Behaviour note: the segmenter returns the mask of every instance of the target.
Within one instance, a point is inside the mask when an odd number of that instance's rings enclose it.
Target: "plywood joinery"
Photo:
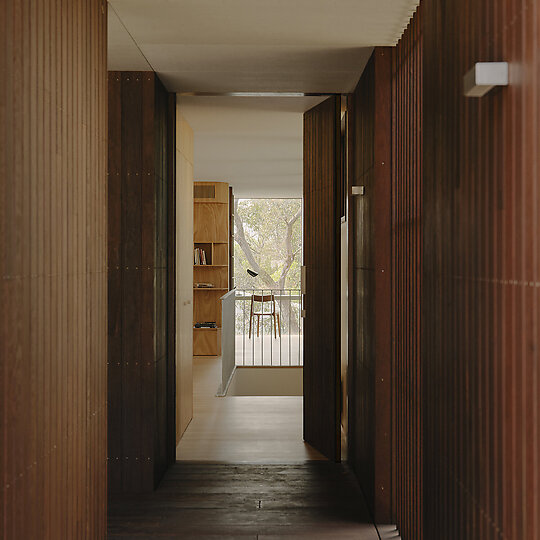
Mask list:
[[[194,198],[195,202],[200,203],[210,202],[211,203],[228,203],[229,196],[228,194],[229,188],[228,184],[221,182],[194,182]]]
[[[214,328],[202,328],[200,329],[194,329],[193,336],[193,346],[198,356],[219,356],[221,353],[221,328],[212,329]]]
[[[194,213],[194,242],[219,242],[228,243],[228,226],[229,214],[228,203],[211,202],[200,203],[195,200]]]
[[[194,187],[194,249],[202,251],[205,259],[200,258],[193,268],[194,293],[193,312],[193,323],[215,322],[220,329],[222,324],[220,299],[229,289],[229,223],[230,219],[229,196],[229,187],[227,183],[213,182],[195,182]],[[193,354],[197,356],[220,355],[221,351],[220,332],[209,332],[205,329],[193,328]],[[212,288],[198,288],[196,284],[211,284]],[[212,200],[211,194],[216,195]]]

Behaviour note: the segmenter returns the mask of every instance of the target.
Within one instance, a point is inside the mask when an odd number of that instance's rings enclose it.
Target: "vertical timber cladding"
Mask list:
[[[424,60],[424,183],[423,190],[424,236],[424,335],[423,346],[425,438],[424,465],[425,537],[431,540],[465,538],[480,540],[499,538],[516,540],[540,538],[539,368],[540,234],[539,161],[540,99],[540,5],[535,1],[509,0],[504,2],[456,0],[425,0],[423,6]],[[464,98],[461,87],[463,75],[478,61],[509,61],[510,86],[496,88],[480,99]]]
[[[0,277],[0,410],[2,434],[0,438],[0,537],[6,540],[38,538],[104,538],[106,533],[106,409],[107,271],[106,230],[107,87],[106,74],[107,5],[103,0],[74,1],[44,0],[38,2],[3,0],[0,10],[0,73]]]
[[[423,510],[422,485],[422,389],[421,346],[422,226],[422,74],[422,32],[421,9],[419,9],[393,51],[393,95],[392,218],[392,380],[393,426],[392,448],[393,512],[401,536],[406,539],[422,540]]]
[[[354,140],[352,149],[354,165],[352,184],[364,187],[364,194],[352,197],[350,207],[351,233],[350,237],[353,244],[353,260],[351,292],[352,312],[352,356],[350,360],[349,433],[349,459],[362,485],[375,519],[379,523],[391,523],[391,475],[391,257],[391,82],[392,48],[376,48],[351,98],[352,106],[351,130]]]
[[[341,166],[340,135],[341,101],[339,97],[331,97],[304,114],[304,264],[306,268],[306,293],[304,297],[304,307],[306,314],[304,321],[304,439],[327,457],[336,461],[340,459],[340,406],[339,377],[340,371],[338,326],[339,316],[339,269],[340,223],[338,193]]]
[[[170,291],[172,258],[170,251],[175,244],[171,222],[174,218],[174,189],[170,182],[174,180],[174,105],[154,72],[109,72],[109,384],[109,488],[111,493],[135,493],[153,490],[174,457],[175,436],[174,409],[174,386],[170,380],[174,375],[174,345],[170,335],[174,314]]]

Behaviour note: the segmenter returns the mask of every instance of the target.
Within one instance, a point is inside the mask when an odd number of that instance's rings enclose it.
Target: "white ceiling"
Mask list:
[[[271,92],[346,93],[354,89],[374,46],[391,46],[396,44],[418,4],[418,0],[109,0],[108,70],[155,70],[170,92]],[[233,184],[236,197],[300,197],[302,192],[302,114],[323,98],[282,97],[278,98],[182,97],[180,101],[183,114],[195,132],[195,180],[225,181]]]
[[[235,196],[240,198],[275,197],[302,197],[303,142],[303,112],[320,102],[324,98],[306,97],[281,97],[277,98],[259,97],[179,97],[179,103],[182,113],[193,129],[195,137],[194,176],[197,181],[226,181],[233,186]]]
[[[114,71],[152,71],[152,68],[137,46],[114,10],[109,5],[108,14],[108,69]]]
[[[171,91],[182,92],[288,91],[305,92],[347,92],[353,89],[374,46],[396,44],[417,5],[419,0],[109,0],[112,22],[109,32],[109,69],[127,70],[147,62]]]

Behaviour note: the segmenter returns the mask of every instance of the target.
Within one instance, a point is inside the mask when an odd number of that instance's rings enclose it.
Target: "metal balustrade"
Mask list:
[[[303,366],[303,345],[300,289],[236,289],[235,330],[236,348],[236,366]],[[257,337],[257,321],[255,316],[251,321],[251,337],[249,332],[251,299],[256,296],[274,295],[276,311],[279,315],[279,329],[274,318],[268,315],[261,317],[259,333]],[[255,302],[255,310],[269,312],[270,302],[261,303]]]

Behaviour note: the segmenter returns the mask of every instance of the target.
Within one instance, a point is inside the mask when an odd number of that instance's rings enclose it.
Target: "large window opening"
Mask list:
[[[236,296],[235,328],[236,338],[236,366],[301,366],[303,354],[300,283],[300,276],[302,256],[302,199],[236,199],[234,206],[234,257]],[[301,393],[300,371],[297,392],[293,390],[293,376],[291,371],[288,379],[293,393]]]

